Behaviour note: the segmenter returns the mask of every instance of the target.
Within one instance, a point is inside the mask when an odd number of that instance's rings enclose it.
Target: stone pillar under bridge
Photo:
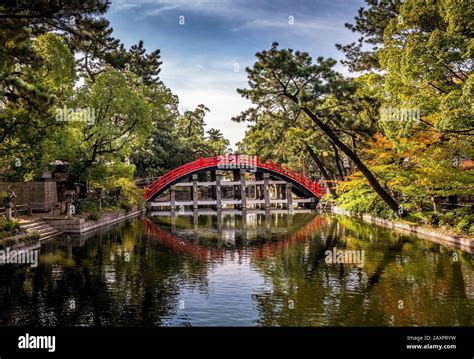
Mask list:
[[[222,197],[221,176],[221,174],[220,170],[216,170],[211,172],[211,181],[217,183],[212,188],[212,199],[216,201],[215,209],[219,211],[222,207],[221,199]]]
[[[285,187],[286,191],[285,197],[287,201],[286,208],[290,211],[294,210],[293,209],[293,205],[292,190],[292,183],[286,183]]]
[[[170,207],[172,211],[176,210],[176,186],[174,185],[173,184],[170,188]]]
[[[264,200],[265,202],[264,207],[265,209],[269,209],[270,207],[270,199],[269,186],[270,174],[266,172],[264,172],[263,175],[263,179],[264,183],[263,188]]]
[[[263,185],[261,185],[257,184],[256,186],[255,184],[255,199],[260,200],[264,198],[263,189]],[[261,172],[256,172],[255,175],[255,181],[263,181],[263,173]],[[263,208],[264,206],[265,205],[257,204],[256,207],[259,208]]]
[[[192,196],[193,206],[193,210],[197,210],[198,208],[198,193],[197,184],[198,176],[197,174],[193,174],[192,177],[192,193],[191,191]]]
[[[246,209],[247,207],[247,199],[246,186],[246,182],[245,175],[246,171],[241,169],[240,172],[240,184],[241,189],[240,193],[241,203],[241,207],[242,209]]]
[[[240,185],[235,185],[231,188],[233,188],[233,199],[236,200],[241,200],[241,194]],[[240,170],[237,169],[232,171],[232,178],[234,182],[239,182],[240,184]],[[242,205],[236,204],[234,206],[235,209],[241,209],[242,207]]]

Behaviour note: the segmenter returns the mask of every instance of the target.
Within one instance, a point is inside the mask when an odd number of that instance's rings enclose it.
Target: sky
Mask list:
[[[121,40],[127,48],[141,40],[149,52],[160,48],[163,63],[160,78],[179,98],[181,110],[194,108],[202,103],[211,110],[206,116],[207,128],[219,128],[233,146],[243,138],[247,125],[233,122],[231,118],[252,105],[236,92],[236,88],[245,88],[247,84],[245,67],[254,65],[256,53],[269,48],[274,41],[279,42],[281,48],[290,48],[307,52],[314,58],[321,56],[339,60],[344,57],[335,47],[336,43],[347,44],[358,37],[344,27],[344,23],[352,22],[358,8],[364,5],[362,0],[111,0],[112,4],[106,16],[114,30],[113,36]],[[339,63],[335,69],[347,75],[348,71]]]

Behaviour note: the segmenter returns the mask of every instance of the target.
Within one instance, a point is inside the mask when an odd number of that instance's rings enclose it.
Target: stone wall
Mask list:
[[[32,182],[0,182],[0,191],[14,192],[16,196],[14,203],[18,205],[23,204],[33,204],[33,211],[50,211],[53,204],[58,202],[57,186],[55,181],[34,181]]]
[[[469,253],[474,253],[474,238],[471,238],[443,233],[441,230],[410,223],[389,220],[381,218],[368,214],[358,215],[336,206],[332,208],[332,213],[339,214],[362,219],[365,222],[396,230],[410,233],[424,239],[444,245],[453,246]]]
[[[43,218],[47,223],[56,229],[64,233],[80,234],[122,221],[123,220],[138,216],[143,212],[140,210],[135,210],[125,214],[119,213],[110,213],[104,214],[101,218],[96,221],[83,218],[73,218],[69,219],[61,218],[49,218],[47,217]]]

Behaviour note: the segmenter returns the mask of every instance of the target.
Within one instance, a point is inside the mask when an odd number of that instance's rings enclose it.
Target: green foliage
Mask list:
[[[75,77],[73,55],[62,39],[55,34],[43,34],[34,39],[25,40],[25,45],[35,62],[30,64],[12,63],[0,65],[0,97],[4,99],[0,113],[0,167],[10,169],[5,173],[8,178],[21,179],[37,175],[46,164],[53,159],[53,151],[49,144],[54,135],[59,132],[62,125],[56,121],[54,113],[54,105],[59,104],[62,96],[70,95]],[[16,72],[21,67],[23,71]]]
[[[351,190],[340,195],[336,202],[339,207],[343,209],[360,215],[363,214],[370,214],[384,218],[393,218],[395,217],[393,213],[390,209],[371,188],[366,185]]]
[[[435,213],[436,212],[416,212],[407,219],[410,221],[442,228],[453,232],[460,235],[474,236],[474,215],[471,209],[467,208],[462,208],[448,211]]]
[[[356,90],[361,87],[357,82],[345,78],[334,70],[335,60],[318,57],[314,62],[309,54],[291,49],[278,49],[278,43],[273,43],[271,49],[256,53],[257,61],[252,68],[247,68],[249,88],[236,90],[245,98],[251,100],[255,106],[243,112],[233,120],[240,121],[259,121],[267,116],[285,120],[289,119],[293,126],[306,130],[305,119],[309,119],[316,130],[315,137],[320,139],[322,135],[334,150],[336,166],[340,176],[344,176],[340,161],[339,150],[351,160],[377,194],[398,215],[398,203],[366,165],[355,149],[356,137],[360,137],[365,142],[372,133],[354,126],[353,118],[365,112],[369,115],[369,109],[378,100],[360,93]],[[306,148],[326,180],[333,181],[334,177],[327,169],[326,159],[321,160],[313,148],[315,144],[303,141]],[[353,144],[346,144],[346,133]],[[335,194],[332,184],[330,190]],[[304,118],[301,122],[300,116]]]
[[[124,199],[121,199],[119,203],[119,207],[125,211],[126,213],[130,212],[133,208],[133,207],[132,203]]]
[[[204,105],[200,105],[193,111],[187,110],[181,115],[178,113],[176,99],[171,95],[167,112],[163,114],[163,118],[158,118],[153,122],[151,131],[144,143],[139,149],[135,150],[131,157],[136,166],[136,175],[140,177],[159,176],[179,166],[197,158],[217,155],[226,153],[230,151],[229,141],[224,137],[220,131],[216,129],[211,129],[205,132],[205,114],[209,111]]]
[[[127,49],[112,34],[108,21],[98,16],[106,12],[110,3],[102,0],[93,0],[84,5],[80,2],[52,1],[33,2],[27,6],[25,2],[14,2],[0,6],[2,17],[0,26],[0,166],[3,175],[12,180],[32,180],[48,168],[49,163],[59,159],[68,162],[69,188],[79,185],[81,198],[85,196],[88,187],[104,187],[109,179],[130,178],[135,174],[142,177],[159,175],[191,159],[228,151],[229,143],[218,130],[212,129],[205,133],[204,116],[209,110],[203,105],[179,115],[177,97],[158,79],[161,69],[160,50],[147,51],[142,40]],[[79,114],[85,108],[93,117],[86,120]],[[67,115],[57,118],[63,109]],[[135,165],[128,166],[131,160]]]
[[[91,213],[90,213],[87,218],[88,220],[95,221],[99,220],[102,216],[102,213],[99,211],[95,211]]]
[[[391,106],[419,107],[424,119],[424,124],[444,133],[473,133],[474,123],[472,98],[474,94],[472,69],[473,51],[472,41],[474,9],[473,1],[463,0],[455,2],[449,0],[433,1],[420,1],[413,0],[402,3],[398,17],[390,20],[384,34],[384,46],[380,53],[382,68],[388,70],[385,85]]]
[[[360,35],[357,41],[346,45],[336,44],[336,47],[346,55],[346,59],[341,62],[348,66],[350,70],[355,72],[376,69],[380,69],[379,56],[380,47],[383,43],[383,38],[385,30],[390,21],[397,18],[400,10],[401,0],[384,0],[380,1],[366,0],[368,8],[360,8],[354,24],[350,23],[345,24],[346,28]]]
[[[136,187],[134,181],[126,178],[119,178],[114,181],[111,181],[109,185],[106,189],[121,188],[121,200],[130,204],[130,206],[135,208],[142,207],[145,203],[143,196],[143,191],[139,188]]]
[[[472,1],[367,1],[367,8],[360,10],[353,23],[346,26],[361,35],[360,42],[338,47],[348,56],[345,62],[353,71],[382,69],[386,72],[368,72],[350,80],[344,78],[332,70],[333,60],[320,58],[313,62],[309,54],[289,49],[279,49],[275,42],[269,50],[258,52],[256,63],[246,70],[248,75],[248,88],[237,91],[256,105],[233,119],[238,122],[247,121],[251,123],[243,141],[238,144],[240,152],[260,155],[263,160],[271,158],[308,173],[316,178],[326,171],[329,178],[339,179],[340,204],[352,211],[388,217],[392,216],[385,205],[370,188],[377,182],[410,216],[411,220],[432,225],[443,225],[445,215],[425,211],[432,199],[474,195],[472,183],[473,169],[468,164],[474,157],[472,142],[474,94],[472,67],[473,53],[472,42],[474,7]],[[386,120],[379,115],[383,109],[406,110],[419,110],[421,118]],[[376,179],[372,179],[346,150],[339,154],[330,130],[337,132],[337,139],[354,150]],[[467,233],[471,224],[468,217],[454,221],[447,221],[445,225]],[[326,129],[310,115],[311,111],[331,129]],[[385,200],[394,212],[394,205]]]
[[[20,231],[20,224],[18,221],[14,220],[7,220],[3,218],[0,218],[0,238],[3,238],[7,237],[12,236],[19,233]]]
[[[346,54],[345,64],[353,71],[370,71],[353,78],[345,78],[334,70],[335,60],[318,57],[314,61],[308,53],[280,48],[275,42],[269,50],[258,52],[256,64],[247,69],[248,87],[237,92],[255,105],[232,120],[251,122],[238,152],[278,161],[317,180],[324,176],[338,181],[339,206],[357,213],[369,213],[386,218],[393,217],[393,203],[386,198],[391,197],[409,213],[409,221],[453,229],[458,233],[473,234],[472,215],[464,210],[435,213],[425,208],[432,198],[474,195],[472,183],[473,168],[465,164],[474,158],[472,136],[474,127],[473,25],[474,5],[472,1],[368,0],[348,28],[361,36],[356,43],[336,46]],[[117,205],[126,212],[143,205],[142,191],[134,186],[133,177],[158,176],[193,159],[229,152],[229,142],[218,129],[206,129],[205,117],[209,110],[204,104],[180,113],[178,98],[160,81],[161,62],[159,49],[147,52],[141,40],[127,49],[113,36],[109,23],[101,17],[110,5],[105,1],[93,0],[86,3],[61,1],[15,2],[1,5],[0,42],[0,165],[2,176],[15,180],[32,180],[44,171],[53,160],[61,159],[68,162],[69,187],[80,185],[82,197],[76,203],[76,210],[95,218],[99,216],[97,199],[87,198],[89,188],[122,189],[122,197]],[[415,121],[388,121],[380,117],[381,109],[419,109],[421,117]],[[65,121],[57,121],[57,110],[64,109],[93,109],[95,117],[87,122],[73,110]],[[104,203],[104,210],[117,208]]]
[[[151,126],[151,105],[144,95],[148,90],[137,81],[137,77],[131,73],[122,73],[109,68],[96,77],[96,82],[86,82],[82,87],[78,89],[74,100],[67,105],[71,108],[89,108],[94,110],[95,116],[91,122],[83,121],[72,121],[68,123],[66,128],[57,139],[59,155],[69,162],[72,180],[78,183],[84,183],[89,182],[103,186],[108,179],[111,173],[116,176],[120,175],[133,176],[133,169],[127,170],[125,166],[125,161],[134,149],[142,144]]]
[[[99,211],[99,208],[98,199],[92,198],[77,198],[79,199],[75,199],[74,203],[75,209],[75,213],[79,214],[84,213],[95,213]]]
[[[461,234],[465,234],[474,235],[474,214],[471,209],[457,209],[440,215],[439,225],[443,227],[449,228],[453,228],[456,233]]]
[[[22,237],[22,240],[31,241],[38,241],[40,238],[41,237],[39,233],[37,232],[34,232],[30,233],[24,234],[26,235]]]
[[[87,3],[60,1],[36,1],[32,2],[16,1],[3,3],[0,7],[2,18],[0,22],[0,96],[1,100],[0,119],[0,166],[5,177],[16,180],[29,180],[41,173],[49,162],[54,159],[54,135],[61,131],[62,125],[55,120],[54,111],[55,106],[60,105],[63,98],[71,95],[76,76],[73,49],[81,43],[89,43],[92,35],[108,26],[108,22],[96,17],[108,9],[108,2],[100,0],[93,0]]]
[[[225,154],[230,152],[230,144],[229,140],[225,138],[219,129],[212,128],[206,132],[207,135],[206,140],[206,144],[210,149],[210,155],[218,155]]]
[[[12,233],[5,237],[2,237],[0,231],[0,240],[1,238],[0,245],[0,249],[2,249],[7,248],[20,243],[24,243],[35,242],[39,240],[40,238],[40,234],[36,232],[28,232],[20,234],[18,233]]]

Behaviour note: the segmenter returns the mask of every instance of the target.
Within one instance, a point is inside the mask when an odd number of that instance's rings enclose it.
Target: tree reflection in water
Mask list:
[[[272,213],[262,214],[250,213],[244,215],[158,217],[133,220],[89,237],[73,238],[63,237],[43,245],[38,268],[8,265],[0,267],[0,325],[73,326],[238,325],[290,326],[388,325],[473,325],[473,264],[472,255],[348,218],[310,213]],[[363,250],[365,254],[364,266],[325,263],[325,252],[334,248]]]

